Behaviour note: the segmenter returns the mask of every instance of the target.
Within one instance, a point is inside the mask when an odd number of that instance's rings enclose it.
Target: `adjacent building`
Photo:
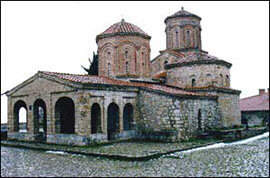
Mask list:
[[[241,122],[246,125],[250,127],[257,126],[265,126],[269,125],[269,88],[267,92],[266,93],[264,89],[259,89],[259,95],[252,96],[240,99],[240,107],[242,119]]]

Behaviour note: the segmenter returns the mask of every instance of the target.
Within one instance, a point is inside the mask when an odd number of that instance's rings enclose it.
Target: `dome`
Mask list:
[[[112,25],[102,33],[98,35],[97,34],[96,41],[97,41],[103,38],[110,37],[118,35],[131,35],[140,36],[146,39],[151,39],[151,37],[141,29],[137,26],[133,24],[124,21],[126,20],[122,19],[121,22],[116,23]]]
[[[172,18],[179,17],[194,17],[199,19],[200,20],[202,19],[198,16],[187,11],[185,11],[183,7],[182,7],[180,11],[177,12],[170,16],[166,17],[165,22],[165,24],[167,20]]]

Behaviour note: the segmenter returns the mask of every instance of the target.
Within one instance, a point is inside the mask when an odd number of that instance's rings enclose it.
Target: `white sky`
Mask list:
[[[73,73],[84,73],[80,65],[88,66],[88,57],[92,57],[92,52],[97,50],[97,46],[95,40],[96,35],[104,31],[111,25],[119,21],[123,18],[128,22],[132,23],[138,26],[152,37],[150,44],[151,46],[151,60],[159,54],[159,50],[163,50],[166,47],[164,18],[178,11],[184,6],[184,9],[201,17],[202,37],[202,49],[208,51],[210,55],[216,56],[233,64],[231,71],[231,87],[242,91],[241,98],[258,94],[258,88],[269,88],[269,2],[187,2],[183,1],[175,2],[74,2],[5,2],[1,1],[1,93],[11,89],[35,74],[39,70]],[[7,98],[5,95],[1,97],[1,123],[7,122]]]

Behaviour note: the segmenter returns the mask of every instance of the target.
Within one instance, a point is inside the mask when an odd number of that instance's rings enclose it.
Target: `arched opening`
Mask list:
[[[226,75],[226,87],[229,87],[230,85],[230,80],[229,75]]]
[[[178,31],[176,31],[175,33],[176,39],[175,37],[176,43],[175,42],[176,46],[174,47],[179,48],[179,38]]]
[[[108,76],[112,75],[111,74],[111,65],[112,64],[108,63]]]
[[[72,134],[75,132],[75,110],[74,103],[71,98],[65,97],[60,97],[62,98],[58,99],[55,105],[55,111],[56,127],[56,131],[57,133]]]
[[[14,131],[17,132],[27,132],[28,130],[28,124],[27,120],[28,122],[27,114],[28,114],[27,110],[27,106],[25,102],[21,100],[20,100],[16,102],[14,106]]]
[[[91,110],[91,132],[92,134],[96,133],[100,133],[102,132],[101,125],[101,110],[99,104],[96,103],[92,105]]]
[[[196,83],[196,80],[194,79],[192,79],[192,87],[195,87]]]
[[[132,129],[133,117],[133,108],[132,104],[129,103],[125,105],[124,109],[123,116],[124,130],[130,130]]]
[[[119,132],[119,108],[117,104],[113,103],[111,103],[108,108],[107,115],[108,120],[107,121],[107,126],[108,140],[110,140],[114,139],[114,137],[115,133]]]
[[[188,29],[186,32],[186,47],[190,47],[191,43],[190,35],[190,31]]]
[[[34,133],[41,133],[46,139],[47,127],[47,115],[46,106],[45,102],[41,99],[37,99],[34,103],[33,107],[34,113]]]
[[[201,131],[202,130],[201,121],[201,109],[199,109],[198,112],[198,130]]]
[[[128,62],[126,62],[125,65],[126,74],[130,73],[129,72],[129,69]]]

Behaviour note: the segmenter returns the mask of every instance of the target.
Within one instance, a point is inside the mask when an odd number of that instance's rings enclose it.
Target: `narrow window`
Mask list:
[[[192,86],[193,88],[196,84],[196,80],[194,79],[192,79]]]
[[[125,65],[126,69],[126,73],[130,72],[129,71],[128,66],[128,62],[126,62],[126,67]]]
[[[125,59],[129,58],[128,57],[128,51],[126,49],[125,54]]]
[[[111,66],[109,62],[108,64],[108,76],[110,76],[111,72]]]
[[[176,42],[175,45],[176,43],[176,48],[180,47],[179,46],[179,42],[178,31],[175,32],[176,37],[175,40],[176,38]]]
[[[186,43],[187,47],[190,47],[190,31],[188,29],[186,32]]]
[[[226,86],[229,87],[230,85],[230,79],[228,75],[226,75]]]

